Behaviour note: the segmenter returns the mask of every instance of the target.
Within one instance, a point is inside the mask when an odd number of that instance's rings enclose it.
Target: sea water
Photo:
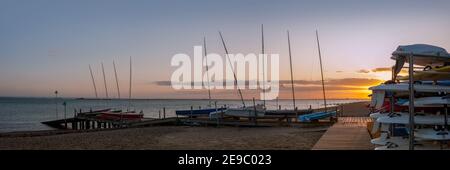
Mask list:
[[[155,118],[163,115],[163,107],[166,112],[166,117],[175,117],[175,110],[189,110],[191,106],[195,109],[208,107],[209,100],[191,99],[139,99],[128,100],[126,99],[100,100],[84,99],[62,98],[27,98],[5,97],[0,97],[0,132],[28,131],[45,130],[51,130],[52,128],[40,123],[46,121],[73,117],[75,110],[79,111],[81,109],[83,112],[91,110],[109,108],[113,108],[125,110],[134,110],[138,112],[143,111],[144,117]],[[323,100],[296,100],[296,106],[300,109],[306,109],[310,107],[315,108],[323,107]],[[267,109],[277,109],[277,103],[284,109],[293,109],[292,100],[266,101]],[[229,107],[237,107],[242,106],[241,100],[213,100],[217,102],[217,107],[221,107],[225,105]],[[327,100],[327,104],[340,104],[360,101],[362,100]],[[247,106],[253,105],[251,100],[245,100]],[[256,101],[257,104],[261,104],[263,101]],[[211,106],[214,108],[214,101]],[[65,101],[66,105],[62,105]]]

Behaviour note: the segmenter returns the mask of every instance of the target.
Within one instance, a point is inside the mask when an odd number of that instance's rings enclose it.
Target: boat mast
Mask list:
[[[130,75],[129,79],[130,77],[129,82],[129,99],[128,110],[130,110],[131,100],[131,95],[132,81],[132,64],[131,55],[130,58]]]
[[[263,54],[262,63],[263,79],[263,106],[266,107],[265,94],[266,96],[265,91],[265,58],[266,58],[264,54],[265,54],[264,43],[264,33],[263,24],[261,24],[261,34],[262,40],[261,38],[262,42],[262,56]]]
[[[92,71],[91,66],[90,64],[89,67],[90,72],[93,85],[95,94],[95,97],[98,98],[98,95],[95,82]]]
[[[107,85],[105,73],[104,68],[103,62],[101,63],[103,76],[105,89],[106,97],[107,100],[109,98],[108,93]]]
[[[116,68],[116,66],[114,60],[113,61],[113,65],[115,74],[116,84],[118,96],[118,99],[122,98],[120,97],[120,93],[118,79]]]
[[[207,77],[208,89],[209,105],[210,108],[211,106],[211,93],[210,88],[209,73],[208,62],[207,57],[206,42],[206,37],[203,37],[204,49],[204,54],[206,65],[206,71]]]
[[[289,30],[287,31],[288,43],[289,56],[290,62],[290,66],[291,82],[292,94],[293,104],[294,110],[296,110],[295,99],[294,83],[293,76],[292,58],[291,51],[290,41]],[[296,115],[297,117],[299,116],[297,115]]]
[[[318,32],[316,29],[316,37],[318,49],[319,59],[320,63],[321,77],[322,86],[323,96],[325,111],[327,111],[327,105],[326,100],[325,87],[324,82],[323,69],[322,64],[321,53],[319,39]]]
[[[245,104],[241,90],[238,85],[237,77],[235,72],[234,69],[234,68],[229,57],[229,54],[227,49],[221,32],[219,30],[219,33],[224,49],[229,62],[230,66],[231,67],[234,78],[234,83],[236,86],[241,99],[241,101],[243,105],[244,109],[245,108]]]

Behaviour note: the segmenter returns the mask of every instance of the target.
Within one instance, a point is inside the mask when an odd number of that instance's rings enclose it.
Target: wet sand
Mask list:
[[[119,149],[194,149],[217,149],[222,150],[245,149],[266,149],[279,150],[284,149],[295,150],[302,149],[307,150],[311,149],[324,133],[328,126],[300,127],[222,127],[200,127],[178,126],[158,126],[156,127],[134,128],[92,132],[61,134],[40,135],[36,136],[6,135],[0,135],[0,150],[33,149],[47,149],[51,150],[56,149],[70,150],[91,149],[110,149],[114,150]],[[359,103],[348,104],[344,106],[344,116],[362,116],[367,114],[366,108],[367,102],[357,102]]]

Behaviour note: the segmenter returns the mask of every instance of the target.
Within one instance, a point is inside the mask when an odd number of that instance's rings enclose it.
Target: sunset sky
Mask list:
[[[203,35],[207,38],[208,52],[224,54],[217,31],[222,31],[227,43],[230,53],[259,53],[261,46],[260,25],[264,23],[266,52],[280,54],[280,80],[290,80],[286,30],[290,31],[297,98],[321,98],[320,73],[315,34],[315,30],[319,29],[328,98],[366,98],[369,93],[368,87],[382,82],[390,78],[389,68],[395,63],[389,56],[399,45],[418,44],[430,44],[450,49],[450,0],[379,0],[375,1],[353,0],[317,0],[313,1],[289,0],[278,1],[272,0],[229,0],[225,1],[213,0],[132,0],[128,1],[116,0],[1,0],[0,5],[0,96],[22,96],[45,97],[52,96],[55,90],[59,90],[62,97],[95,97],[88,66],[92,65],[99,95],[104,96],[104,87],[100,63],[104,62],[110,96],[117,97],[112,62],[116,62],[122,95],[127,97],[129,66],[129,55],[133,60],[133,98],[207,98],[207,91],[174,91],[167,83],[176,67],[170,65],[171,57],[178,53],[192,54],[194,45],[202,45]],[[212,93],[214,98],[239,98],[234,91],[217,90]],[[290,98],[290,88],[289,84],[281,89],[281,98]],[[255,91],[243,91],[247,99],[255,95]]]

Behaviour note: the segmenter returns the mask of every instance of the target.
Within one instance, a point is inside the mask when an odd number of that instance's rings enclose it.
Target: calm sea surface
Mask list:
[[[54,98],[22,98],[0,97],[0,132],[26,131],[43,130],[53,129],[39,122],[64,118],[64,112],[66,112],[66,118],[73,117],[74,113],[74,109],[86,111],[90,109],[113,108],[119,108],[126,110],[129,106],[137,111],[144,111],[144,117],[158,118],[160,109],[161,111],[164,106],[166,109],[166,116],[171,117],[175,116],[175,110],[188,109],[192,106],[195,108],[208,106],[209,100],[178,100],[150,99],[122,100],[90,100]],[[296,100],[296,104],[299,109],[307,108],[311,107],[316,108],[323,106],[323,100]],[[240,100],[217,100],[218,107],[225,105],[232,107],[237,107],[241,106]],[[292,109],[292,100],[279,100],[278,104],[282,106],[282,109]],[[333,104],[348,103],[362,100],[328,100],[327,103]],[[270,109],[277,109],[277,102],[275,101],[266,101],[266,106]],[[252,105],[252,101],[246,101],[246,105]],[[66,102],[66,109],[64,109],[63,102]],[[262,103],[261,101],[257,101],[257,103]]]

